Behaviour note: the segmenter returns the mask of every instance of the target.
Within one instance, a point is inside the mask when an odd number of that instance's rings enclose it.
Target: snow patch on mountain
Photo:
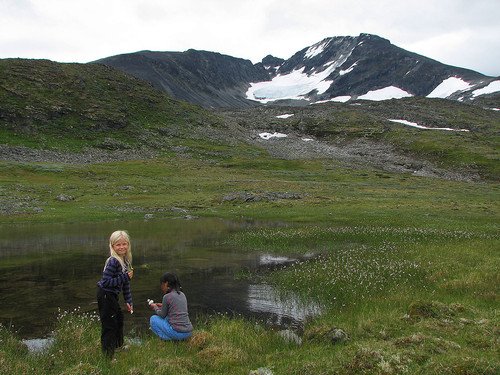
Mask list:
[[[349,69],[339,71],[339,75],[341,76],[351,72],[357,64],[357,62],[355,63],[348,68]]]
[[[304,96],[314,90],[319,94],[323,93],[329,88],[332,81],[326,79],[338,65],[334,64],[322,71],[309,74],[304,73],[305,66],[299,69],[283,75],[279,74],[270,81],[251,83],[246,95],[248,99],[260,101],[262,103],[266,103],[270,101],[288,99],[305,99]]]
[[[330,40],[326,40],[315,44],[309,47],[307,51],[305,52],[304,57],[305,58],[309,59],[313,57],[322,53],[330,42]]]
[[[500,80],[499,80],[491,82],[489,85],[480,89],[474,90],[472,94],[475,97],[481,95],[489,94],[492,93],[500,91]]]
[[[472,86],[471,84],[458,77],[450,77],[446,79],[431,92],[427,97],[430,98],[446,98],[458,91],[464,91],[469,90]]]
[[[250,83],[250,86],[246,93],[247,99],[254,100],[264,103],[277,100],[293,99],[297,100],[306,99],[305,96],[315,90],[317,95],[321,95],[329,88],[333,81],[325,79],[338,68],[343,65],[353,52],[354,47],[347,54],[342,54],[337,58],[326,63],[309,74],[304,72],[305,66],[286,74],[279,74],[270,81],[258,82]],[[305,54],[308,59],[323,52],[330,40],[328,40],[310,47]],[[341,70],[339,74],[343,75],[352,71],[357,63],[355,63],[346,70]]]
[[[329,102],[340,102],[344,103],[350,100],[351,98],[351,96],[340,96],[327,100],[317,101],[313,104],[317,104]]]
[[[338,96],[333,98],[329,101],[338,102],[342,102],[342,103],[346,102],[351,99],[351,96]]]
[[[412,97],[413,95],[402,89],[394,86],[390,86],[385,88],[370,91],[365,94],[358,97],[358,99],[377,101],[387,100],[392,99],[398,99],[406,97]]]
[[[272,133],[266,132],[262,132],[264,133],[259,133],[259,135],[262,139],[267,140],[271,139],[272,138],[285,138],[289,135],[277,132]]]
[[[388,121],[394,122],[413,127],[421,129],[432,130],[439,130],[454,131],[469,132],[469,130],[467,129],[460,129],[446,128],[428,127],[417,124],[419,123],[411,122],[406,120],[394,119],[388,119]]]

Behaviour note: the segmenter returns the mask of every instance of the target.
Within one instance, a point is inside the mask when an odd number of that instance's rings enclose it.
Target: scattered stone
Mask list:
[[[400,319],[405,320],[410,320],[411,318],[409,314],[406,314]]]
[[[103,149],[115,151],[113,150],[124,150],[129,149],[132,147],[131,146],[119,140],[112,138],[107,137],[107,138],[96,147]]]
[[[112,152],[101,149],[88,147],[85,151],[76,153],[57,151],[34,149],[22,146],[10,146],[6,144],[0,144],[0,155],[2,160],[33,162],[63,163],[88,164],[116,161],[147,159],[153,158],[158,156],[157,150],[149,149],[144,147],[124,150],[116,150]]]
[[[331,341],[332,344],[337,344],[344,343],[350,341],[350,338],[343,330],[339,329],[332,329],[325,334],[327,338]]]
[[[187,210],[180,208],[176,207],[172,207],[171,210],[171,211],[184,214],[188,212]]]
[[[256,370],[250,371],[249,375],[273,375],[273,373],[269,368],[261,367]]]
[[[333,344],[333,345],[340,344],[344,344],[352,340],[347,333],[343,330],[338,328],[326,329],[326,331],[324,327],[318,327],[304,333],[304,337],[311,341],[321,341]]]
[[[153,218],[153,214],[147,214],[143,217],[146,219],[152,219]]]
[[[302,199],[301,195],[297,193],[293,193],[283,192],[285,193],[277,192],[270,192],[259,191],[255,192],[233,192],[227,195],[222,198],[222,204],[229,201],[233,202],[234,201],[244,203],[250,202],[269,201],[275,201],[283,199]]]
[[[67,201],[71,201],[75,199],[73,196],[71,196],[64,194],[60,194],[60,195],[56,197],[56,200],[63,202]]]

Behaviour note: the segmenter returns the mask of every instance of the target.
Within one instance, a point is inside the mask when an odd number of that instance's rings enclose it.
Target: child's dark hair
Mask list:
[[[182,289],[180,282],[176,274],[169,272],[165,272],[160,278],[160,283],[163,284],[168,281],[168,291],[170,291],[174,290],[179,294]]]

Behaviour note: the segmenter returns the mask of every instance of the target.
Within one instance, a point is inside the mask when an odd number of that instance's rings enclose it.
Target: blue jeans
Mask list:
[[[178,332],[173,329],[168,321],[168,317],[162,318],[157,315],[153,315],[150,319],[150,325],[152,330],[156,335],[165,340],[182,340],[188,338],[191,334],[191,332],[183,333]]]

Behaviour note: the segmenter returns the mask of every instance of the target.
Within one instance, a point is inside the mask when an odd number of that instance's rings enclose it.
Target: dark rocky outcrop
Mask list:
[[[160,52],[144,51],[105,58],[95,62],[110,66],[133,75],[138,78],[148,81],[164,92],[177,99],[201,105],[206,108],[215,107],[248,107],[256,103],[246,99],[245,94],[249,82],[269,80],[269,74],[262,65],[254,65],[248,60],[236,58],[218,53],[190,49],[184,52]]]

